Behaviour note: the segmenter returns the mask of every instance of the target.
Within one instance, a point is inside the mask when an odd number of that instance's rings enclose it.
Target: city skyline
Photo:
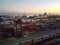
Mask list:
[[[24,12],[27,13],[44,13],[45,12],[55,14],[60,14],[60,0],[0,0],[0,12],[11,12],[24,13]]]

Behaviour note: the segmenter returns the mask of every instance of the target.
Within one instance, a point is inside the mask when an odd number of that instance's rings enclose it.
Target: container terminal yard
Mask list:
[[[60,45],[60,16],[58,15],[50,15],[46,14],[46,11],[43,15],[39,15],[41,14],[27,17],[26,15],[20,16],[22,17],[18,16],[14,16],[16,17],[11,16],[1,15],[0,18],[0,45]]]

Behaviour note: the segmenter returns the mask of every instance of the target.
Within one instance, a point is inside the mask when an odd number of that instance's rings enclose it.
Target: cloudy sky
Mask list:
[[[0,12],[18,12],[18,13],[22,12],[31,13],[44,13],[42,12],[55,13],[60,14],[60,0],[0,0]]]

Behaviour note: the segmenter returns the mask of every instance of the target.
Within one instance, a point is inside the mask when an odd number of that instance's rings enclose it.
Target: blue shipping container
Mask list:
[[[60,38],[58,38],[54,40],[57,42],[60,42]]]

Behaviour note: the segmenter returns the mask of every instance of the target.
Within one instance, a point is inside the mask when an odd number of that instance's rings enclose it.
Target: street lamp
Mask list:
[[[16,27],[16,38],[18,38],[18,34],[17,27],[17,21],[15,21]]]

